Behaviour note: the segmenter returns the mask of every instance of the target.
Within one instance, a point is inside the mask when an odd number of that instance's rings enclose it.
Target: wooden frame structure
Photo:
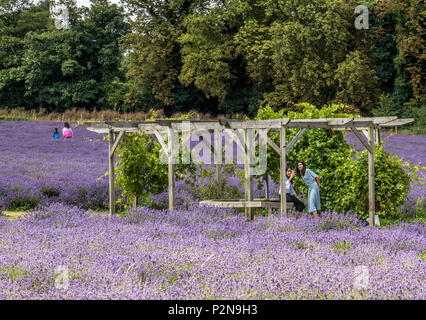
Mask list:
[[[193,133],[199,131],[215,132],[215,145],[221,145],[220,149],[212,147],[207,141],[203,141],[222,162],[222,155],[220,151],[226,149],[227,145],[223,147],[219,142],[219,133],[224,131],[232,137],[230,142],[235,143],[242,148],[244,156],[245,188],[245,200],[208,200],[200,202],[205,204],[229,207],[243,207],[247,217],[253,218],[253,208],[278,208],[277,201],[253,198],[253,183],[249,160],[250,153],[254,151],[259,142],[259,137],[262,136],[270,147],[280,155],[280,182],[281,190],[285,190],[285,179],[286,155],[294,146],[307,129],[318,128],[337,130],[351,130],[368,151],[369,203],[369,225],[374,226],[375,215],[374,162],[375,144],[380,142],[380,128],[395,127],[411,123],[415,119],[399,119],[395,117],[373,117],[371,118],[332,118],[310,119],[293,119],[285,118],[264,120],[163,120],[132,122],[96,122],[86,123],[88,130],[109,135],[109,195],[110,215],[115,214],[115,202],[114,152],[125,133],[144,132],[160,143],[168,159],[169,210],[173,210],[175,206],[175,170],[173,160],[181,148],[190,138]],[[294,128],[301,129],[287,145],[286,140],[286,128]],[[266,134],[270,131],[278,131],[280,135],[280,143],[278,147]],[[280,197],[279,208],[281,214],[286,213],[288,205],[284,197]],[[255,144],[249,142],[247,134],[248,128],[257,131]],[[216,180],[221,186],[221,169],[222,163],[216,163]],[[182,133],[182,139],[180,143],[174,139],[173,132]],[[162,138],[167,136],[167,142]]]

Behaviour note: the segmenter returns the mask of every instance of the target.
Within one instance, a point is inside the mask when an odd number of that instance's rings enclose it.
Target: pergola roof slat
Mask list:
[[[162,133],[166,133],[169,126],[176,131],[196,131],[207,130],[205,131],[232,129],[259,129],[276,130],[283,126],[287,128],[324,128],[340,130],[345,129],[349,130],[354,127],[360,130],[373,126],[382,127],[401,126],[413,122],[415,119],[399,119],[394,116],[389,117],[374,117],[352,118],[330,118],[308,119],[292,119],[286,118],[259,120],[165,120],[143,121],[119,121],[89,122],[84,124],[88,126],[88,130],[98,133],[107,133],[110,129],[116,132],[124,131],[125,132],[133,132],[142,131],[151,134],[155,131]]]
[[[400,126],[413,122],[414,122],[414,120],[413,118],[409,118],[407,119],[396,119],[392,121],[380,125],[381,127],[385,127]]]

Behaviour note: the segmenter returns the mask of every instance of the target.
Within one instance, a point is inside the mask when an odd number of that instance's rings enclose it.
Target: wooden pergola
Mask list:
[[[151,136],[152,140],[158,140],[168,160],[169,210],[173,210],[175,206],[175,165],[173,160],[179,154],[179,150],[188,142],[192,134],[198,131],[206,131],[214,133],[214,145],[222,148],[214,148],[209,142],[202,140],[220,162],[215,161],[216,171],[216,180],[219,186],[221,185],[222,160],[223,152],[230,144],[235,142],[243,151],[245,180],[245,200],[206,200],[199,203],[224,207],[245,208],[245,213],[250,219],[254,219],[253,208],[278,208],[281,214],[286,213],[290,204],[286,203],[286,197],[282,196],[280,200],[276,199],[254,199],[253,192],[252,170],[250,160],[250,154],[254,153],[260,139],[264,139],[267,143],[280,157],[280,182],[281,190],[285,190],[285,182],[286,154],[290,151],[307,129],[318,128],[337,130],[351,130],[368,151],[369,203],[369,225],[374,226],[375,215],[374,162],[375,144],[381,141],[380,132],[381,128],[401,126],[413,122],[415,119],[399,119],[395,117],[371,117],[369,118],[332,118],[310,119],[293,119],[285,118],[266,120],[163,120],[132,122],[94,122],[86,123],[89,131],[109,135],[109,197],[110,215],[115,214],[115,189],[114,154],[118,145],[125,134],[130,133],[144,132]],[[286,140],[286,128],[300,130],[287,145]],[[278,131],[280,135],[280,143],[278,147],[267,134],[270,131]],[[232,139],[222,147],[222,142],[219,138],[222,132],[226,132]],[[254,142],[249,140],[248,130],[254,130],[256,134]],[[182,139],[176,141],[175,133],[182,135]],[[167,135],[167,140],[163,139]]]

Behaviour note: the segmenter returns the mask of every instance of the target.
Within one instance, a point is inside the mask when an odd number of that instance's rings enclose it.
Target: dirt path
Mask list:
[[[10,219],[15,219],[26,214],[28,212],[22,211],[1,211],[1,215],[3,215]]]

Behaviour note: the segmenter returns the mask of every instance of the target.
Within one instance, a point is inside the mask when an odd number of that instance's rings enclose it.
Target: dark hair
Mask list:
[[[70,126],[68,122],[65,122],[64,125],[66,128],[70,128]]]
[[[58,130],[58,128],[55,128],[56,133]]]
[[[298,172],[300,176],[304,176],[306,171],[306,163],[305,165],[304,161],[298,161],[297,164],[297,166],[300,162],[303,166],[303,168],[301,171],[298,169],[298,165],[297,168]]]

